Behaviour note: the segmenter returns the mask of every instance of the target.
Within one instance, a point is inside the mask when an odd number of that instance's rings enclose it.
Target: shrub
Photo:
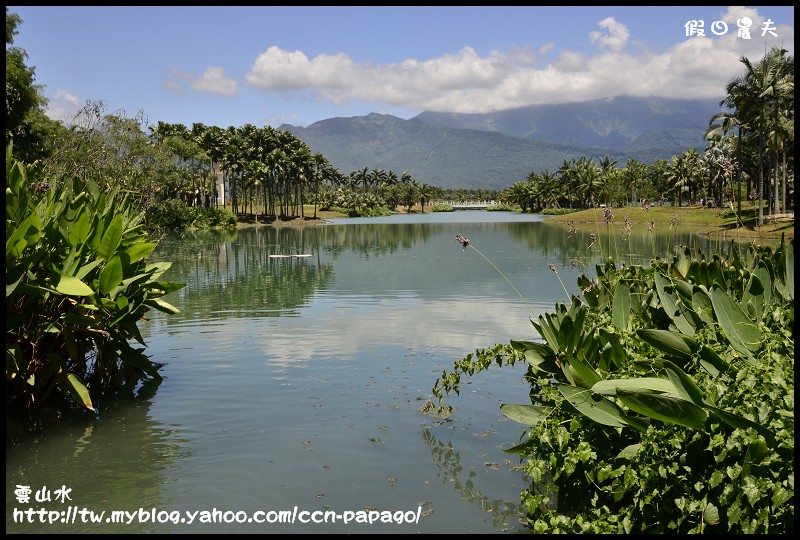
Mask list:
[[[753,247],[745,257],[733,243],[729,256],[680,253],[669,262],[657,259],[648,266],[616,267],[611,259],[597,266],[597,276],[578,278],[584,296],[531,320],[543,341],[514,341],[467,356],[437,380],[433,392],[437,397],[458,390],[462,375],[472,376],[492,366],[526,362],[531,390],[526,403],[501,405],[502,414],[527,426],[518,444],[504,452],[519,455],[530,486],[520,494],[529,527],[536,533],[751,533],[792,534],[794,526],[793,472],[794,456],[794,275],[793,241],[776,249]]]
[[[160,298],[184,285],[160,280],[172,264],[168,262],[147,264],[146,258],[158,244],[149,241],[141,222],[143,216],[125,195],[116,190],[105,192],[93,181],[85,182],[77,178],[53,180],[43,178],[38,167],[13,160],[10,146],[6,156],[6,309],[7,331],[6,360],[6,406],[31,408],[54,402],[58,407],[77,404],[92,411],[99,396],[147,376],[160,379],[156,365],[144,354],[145,344],[136,324],[152,309],[174,314],[179,310]]]

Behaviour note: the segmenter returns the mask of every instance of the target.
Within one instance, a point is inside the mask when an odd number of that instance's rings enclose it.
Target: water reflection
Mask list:
[[[7,479],[6,533],[132,533],[157,532],[160,528],[153,524],[120,524],[83,522],[79,517],[74,523],[50,522],[51,514],[41,523],[39,515],[33,514],[33,524],[19,514],[27,510],[66,511],[70,505],[110,517],[112,511],[125,510],[133,512],[143,507],[169,508],[177,502],[164,489],[165,485],[176,481],[169,472],[176,463],[191,457],[190,439],[182,427],[160,424],[150,413],[156,382],[150,381],[138,394],[99,404],[102,409],[101,417],[96,420],[82,414],[24,435],[18,429],[10,428],[17,434],[9,439],[9,425],[7,429],[6,475]],[[20,486],[27,486],[33,491],[28,502],[17,501],[16,493]],[[59,498],[56,490],[66,488],[67,498]],[[47,490],[50,494],[49,500],[44,498]]]
[[[465,470],[459,452],[449,443],[445,444],[434,436],[426,424],[422,432],[423,440],[431,452],[431,456],[438,469],[437,476],[443,484],[450,484],[459,494],[462,499],[475,504],[481,512],[490,514],[492,518],[492,524],[502,532],[509,532],[520,528],[520,519],[524,514],[520,504],[501,499],[494,499],[482,493],[475,485],[477,474],[474,470],[469,468]],[[485,466],[495,468],[499,465],[488,461]],[[511,467],[516,471],[518,467]]]

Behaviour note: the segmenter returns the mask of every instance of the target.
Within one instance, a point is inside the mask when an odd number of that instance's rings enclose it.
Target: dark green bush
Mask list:
[[[142,223],[143,214],[119,190],[104,191],[93,181],[85,182],[76,178],[50,179],[42,177],[37,166],[27,166],[13,159],[9,146],[6,157],[6,408],[32,408],[55,402],[56,407],[72,406],[73,401],[91,411],[98,397],[144,377],[160,378],[155,364],[144,354],[145,346],[137,325],[151,309],[173,314],[179,310],[160,298],[184,285],[160,280],[171,262],[148,264],[146,258],[158,244],[150,241]]]

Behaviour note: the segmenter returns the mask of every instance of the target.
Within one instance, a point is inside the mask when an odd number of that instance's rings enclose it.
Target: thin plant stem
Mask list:
[[[536,314],[530,305],[524,297],[502,271],[488,258],[479,250],[472,244],[468,243],[469,247],[471,247],[495,269],[505,280],[512,288],[527,306],[531,313],[535,316]]]

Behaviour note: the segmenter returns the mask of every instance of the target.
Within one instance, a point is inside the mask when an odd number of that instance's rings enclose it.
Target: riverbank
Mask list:
[[[748,202],[742,205],[742,217],[737,217],[737,212],[729,207],[719,208],[702,208],[698,206],[677,207],[651,206],[647,209],[640,207],[609,208],[611,223],[623,224],[628,220],[632,225],[641,224],[655,226],[660,228],[679,225],[691,225],[699,227],[702,234],[710,236],[736,237],[750,241],[780,241],[782,235],[788,240],[794,237],[794,212],[770,216],[764,215],[763,225],[758,225],[758,208]],[[547,222],[570,224],[607,224],[606,209],[596,208],[550,217]]]
[[[663,227],[679,225],[692,225],[700,227],[703,234],[711,236],[736,237],[755,242],[762,241],[779,241],[782,235],[788,240],[794,237],[794,212],[771,216],[765,215],[763,225],[758,226],[758,208],[748,202],[742,205],[742,217],[737,219],[736,212],[729,207],[718,208],[650,206],[647,210],[638,206],[610,208],[611,223],[624,224],[627,220],[632,224],[649,225]],[[313,208],[308,209],[305,217],[296,216],[289,219],[266,220],[264,216],[241,215],[237,228],[260,226],[285,227],[304,227],[325,224],[328,219],[348,217],[345,213],[317,209],[315,218]],[[596,208],[548,217],[547,221],[552,223],[575,224],[604,224],[608,222],[606,218],[606,209]],[[412,213],[421,213],[421,207],[412,208]],[[405,208],[401,208],[398,213],[406,213]]]

